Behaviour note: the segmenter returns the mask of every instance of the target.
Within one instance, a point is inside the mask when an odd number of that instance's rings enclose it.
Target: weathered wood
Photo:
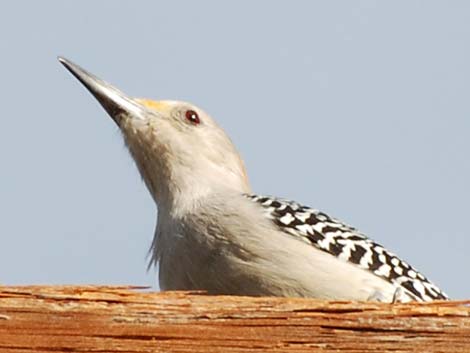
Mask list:
[[[470,352],[470,301],[438,302],[426,304],[390,304],[343,302],[328,302],[310,299],[207,296],[200,293],[169,292],[163,293],[152,293],[137,287],[81,286],[41,286],[9,287],[0,287],[0,353],[16,352],[173,352],[315,352]]]

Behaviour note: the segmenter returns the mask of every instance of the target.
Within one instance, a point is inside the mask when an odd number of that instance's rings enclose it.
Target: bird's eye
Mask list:
[[[185,112],[185,116],[188,121],[194,124],[198,124],[200,123],[200,119],[197,113],[193,110],[188,110]]]

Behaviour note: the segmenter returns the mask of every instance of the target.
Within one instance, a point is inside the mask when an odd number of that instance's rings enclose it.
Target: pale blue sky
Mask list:
[[[47,283],[156,284],[155,272],[146,272],[146,254],[154,231],[156,209],[129,156],[116,126],[92,97],[56,60],[56,55],[64,55],[132,96],[191,101],[204,108],[227,130],[244,157],[255,192],[286,197],[323,210],[355,226],[415,266],[455,298],[470,297],[469,265],[470,127],[470,3],[465,1],[239,1],[235,2],[197,1],[79,1],[17,1],[0,4],[0,93],[2,109],[0,136],[0,283],[19,284]]]

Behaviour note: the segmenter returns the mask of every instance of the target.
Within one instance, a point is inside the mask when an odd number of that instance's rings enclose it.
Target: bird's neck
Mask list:
[[[168,155],[168,151],[162,150],[157,153],[150,153],[129,141],[128,145],[143,179],[159,209],[174,214],[189,212],[195,209],[206,199],[210,199],[211,195],[227,193],[251,193],[244,165],[238,157],[234,160],[223,161],[217,164],[209,159],[199,156],[198,163]]]
[[[151,194],[158,207],[159,211],[170,214],[177,217],[197,210],[201,204],[211,199],[212,196],[218,195],[238,193],[239,194],[251,192],[250,188],[245,177],[241,177],[236,173],[221,171],[216,168],[208,174],[206,170],[202,171],[195,168],[179,168],[169,169],[162,166],[153,170],[144,169],[145,172],[140,168],[142,175]]]

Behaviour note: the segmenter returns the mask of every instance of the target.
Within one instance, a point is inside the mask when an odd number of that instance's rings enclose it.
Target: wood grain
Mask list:
[[[470,301],[436,302],[424,304],[391,304],[344,302],[329,302],[311,299],[208,296],[201,293],[174,292],[156,293],[137,287],[101,286],[36,286],[14,287],[0,287],[0,353],[27,352],[208,352],[452,352],[470,352]]]

